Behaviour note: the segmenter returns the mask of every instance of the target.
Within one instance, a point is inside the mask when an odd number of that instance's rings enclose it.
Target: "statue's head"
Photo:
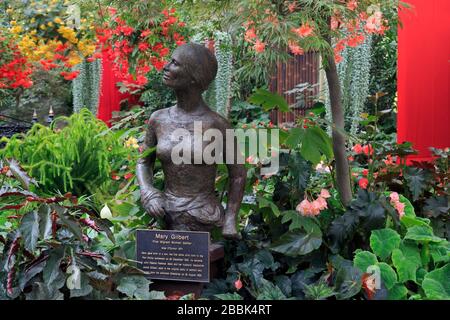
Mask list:
[[[216,59],[212,52],[202,45],[193,43],[188,43],[177,48],[173,53],[170,61],[164,67],[163,83],[176,90],[189,89],[187,88],[194,87],[199,88],[201,92],[205,91],[216,76],[218,67]]]

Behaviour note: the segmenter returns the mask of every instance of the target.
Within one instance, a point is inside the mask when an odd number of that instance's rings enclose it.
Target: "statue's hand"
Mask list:
[[[144,208],[149,215],[155,218],[160,218],[164,217],[165,213],[164,208],[164,197],[158,190],[156,194],[155,195],[155,191],[145,190],[141,190],[141,202]]]

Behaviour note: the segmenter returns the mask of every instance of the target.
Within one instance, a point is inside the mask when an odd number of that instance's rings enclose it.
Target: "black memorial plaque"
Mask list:
[[[203,232],[180,231],[164,230],[137,230],[137,246],[136,244],[138,267],[146,273],[148,279],[168,280],[198,282],[209,282],[209,232]]]

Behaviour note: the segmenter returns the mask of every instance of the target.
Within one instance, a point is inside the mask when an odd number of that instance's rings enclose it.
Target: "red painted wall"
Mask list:
[[[409,159],[418,161],[430,159],[429,147],[443,148],[450,147],[450,15],[450,0],[404,0],[414,6],[412,10],[402,10],[400,18],[404,26],[399,31],[398,74],[398,142],[411,141],[415,149],[419,150],[420,154]]]

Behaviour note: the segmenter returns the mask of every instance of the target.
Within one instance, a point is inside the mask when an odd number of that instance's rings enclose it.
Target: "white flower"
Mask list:
[[[103,219],[106,219],[111,220],[113,218],[112,213],[108,206],[107,205],[106,203],[105,206],[101,209],[100,213],[100,217]]]

